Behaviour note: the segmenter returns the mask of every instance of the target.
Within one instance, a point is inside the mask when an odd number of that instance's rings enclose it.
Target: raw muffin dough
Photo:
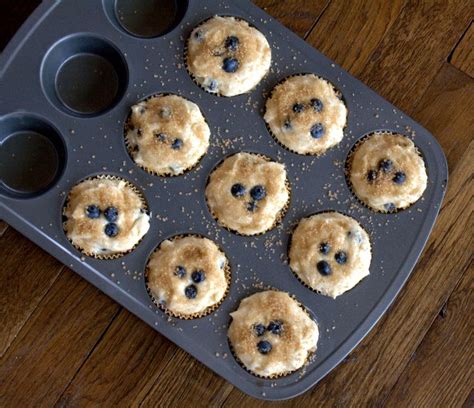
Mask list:
[[[317,325],[293,298],[284,292],[271,290],[257,293],[242,300],[237,311],[231,313],[232,319],[228,332],[230,342],[237,357],[248,370],[260,376],[267,377],[285,375],[302,367],[307,361],[311,353],[316,351],[319,334]]]
[[[371,247],[368,235],[364,229],[354,219],[336,212],[328,212],[314,215],[300,221],[292,236],[289,254],[290,266],[303,282],[313,289],[325,295],[335,298],[353,287],[369,273],[371,258]]]
[[[427,175],[424,162],[413,142],[404,135],[379,132],[373,134],[359,144],[350,158],[349,174],[354,193],[366,204],[377,211],[388,212],[408,207],[421,197],[427,186]]]
[[[226,292],[228,284],[225,271],[227,264],[227,260],[223,252],[218,248],[216,244],[207,238],[194,236],[177,237],[163,241],[155,252],[151,255],[147,268],[147,285],[154,299],[166,310],[175,316],[182,317],[203,313],[210,307],[220,303]]]
[[[214,16],[193,30],[187,42],[187,66],[190,73],[199,84],[207,91],[225,96],[232,96],[248,92],[258,84],[270,68],[271,62],[271,50],[267,40],[261,32],[251,26],[245,21],[231,17]]]
[[[267,100],[264,118],[275,138],[290,150],[300,154],[321,154],[331,147],[336,145],[343,139],[343,130],[346,124],[347,110],[345,105],[329,82],[312,74],[291,76],[276,86]]]
[[[66,234],[70,241],[83,252],[88,255],[105,257],[126,252],[134,248],[149,229],[149,218],[144,201],[128,182],[121,179],[95,178],[83,181],[72,188],[69,194],[64,212],[66,219],[64,226]]]
[[[286,170],[284,165],[267,159],[256,154],[241,152],[226,158],[211,174],[205,192],[210,211],[220,224],[229,229],[244,235],[252,235],[262,233],[272,228],[282,216],[289,199]]]
[[[182,97],[175,95],[163,95],[152,97],[133,106],[127,128],[126,137],[127,143],[131,156],[138,165],[151,172],[161,175],[177,175],[193,167],[206,152],[209,146],[210,130],[198,106],[194,103]]]

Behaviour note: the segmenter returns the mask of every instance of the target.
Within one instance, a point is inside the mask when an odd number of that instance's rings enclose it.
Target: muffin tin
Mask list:
[[[224,0],[163,1],[169,21],[157,20],[160,26],[143,28],[135,19],[143,1],[85,0],[80,2],[47,0],[43,2],[22,27],[0,57],[0,217],[26,236],[231,383],[252,396],[273,400],[295,397],[318,382],[356,346],[387,309],[407,279],[425,244],[438,213],[447,183],[447,166],[442,150],[434,138],[422,127],[249,2]],[[226,336],[230,312],[236,309],[242,298],[266,287],[279,288],[295,296],[317,320],[321,334],[316,355],[305,368],[285,377],[272,380],[257,378],[242,368],[232,356]],[[68,191],[80,180],[99,174],[109,174],[128,179],[144,193],[152,214],[150,230],[134,251],[119,259],[102,260],[86,257],[73,247],[63,232],[61,214]],[[162,240],[173,235],[195,233],[210,237],[227,253],[232,270],[232,282],[229,293],[218,310],[203,318],[191,320],[171,319],[153,304],[145,289],[144,272],[148,257]],[[290,206],[281,224],[271,231],[256,237],[239,236],[219,227],[209,212],[204,197],[205,183],[210,172],[223,157],[241,150],[257,152],[286,163],[292,191]],[[303,217],[322,210],[337,210],[354,217],[370,234],[373,253],[370,275],[353,289],[334,300],[317,294],[303,286],[287,266],[287,246],[292,227]],[[145,96],[167,92],[182,95],[198,104],[211,127],[211,146],[197,168],[181,176],[170,178],[152,176],[134,164],[125,147],[123,129],[130,107]],[[185,41],[194,26],[213,14],[232,15],[244,18],[259,29],[268,39],[272,48],[272,70],[252,93],[229,98],[208,94],[196,85],[187,73],[183,58]],[[262,117],[265,97],[283,77],[303,72],[313,72],[331,81],[343,94],[349,113],[343,141],[322,157],[301,156],[285,150],[269,135]],[[361,205],[348,188],[344,174],[344,162],[354,142],[374,130],[396,131],[413,138],[425,159],[429,180],[424,196],[410,208],[394,214],[376,213]]]

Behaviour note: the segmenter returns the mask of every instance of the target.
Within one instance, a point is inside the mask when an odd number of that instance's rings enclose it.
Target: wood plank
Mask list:
[[[118,305],[71,271],[65,269],[55,283],[42,303],[33,314],[10,347],[0,360],[0,406],[8,407],[39,406],[49,406],[57,400],[71,379],[93,348],[119,309]]]
[[[462,34],[474,13],[474,2],[460,0],[452,1],[437,0],[426,2],[408,1],[390,30],[378,46],[360,77],[367,84],[401,109],[407,111],[413,108],[413,101],[418,101],[433,80],[442,64],[448,57],[451,50]]]
[[[146,407],[167,406],[186,406],[193,400],[195,404],[199,402],[200,406],[207,407],[220,407],[234,387],[208,369],[180,348],[166,368],[158,378],[153,387],[140,406]]]
[[[101,341],[75,377],[59,400],[56,405],[63,406],[77,406],[90,405],[101,406],[105,404],[109,406],[135,406],[143,399],[158,377],[162,375],[165,367],[173,357],[177,347],[140,320],[123,309],[114,321]]]
[[[0,240],[0,257],[1,261],[0,286],[0,328],[0,357],[4,354],[16,336],[58,276],[63,266],[51,256],[46,253],[17,232],[12,228],[8,228]]]
[[[288,28],[304,39],[307,35],[327,6],[331,0],[314,0],[310,1],[304,0],[295,0],[291,1],[285,0],[254,0],[254,3],[278,20]]]
[[[432,235],[424,252],[412,276],[394,304],[389,311],[343,364],[338,367],[323,380],[320,384],[304,395],[289,402],[288,406],[303,406],[307,404],[328,406],[343,406],[350,403],[356,406],[379,405],[387,396],[441,308],[461,277],[470,262],[471,249],[465,237],[465,218],[463,213],[472,199],[469,187],[472,183],[474,142],[470,145],[451,175],[446,199]],[[230,407],[244,406],[253,400],[234,388],[226,402]],[[444,99],[446,95],[440,91],[438,97]],[[431,131],[437,132],[436,128],[432,127]]]
[[[474,312],[474,268],[471,262],[470,269],[450,297],[448,302],[432,326],[393,389],[386,403],[387,407],[411,406],[416,407],[450,407],[461,406],[468,397],[473,386],[474,372],[474,350],[472,346],[474,342],[472,319]],[[473,221],[472,212],[474,206],[471,201],[470,212],[466,211],[469,226],[466,240],[470,241],[472,249]]]
[[[359,76],[366,65],[369,58],[380,42],[383,37],[389,30],[395,21],[406,1],[407,0],[393,0],[388,2],[383,0],[353,0],[349,3],[343,0],[333,0],[329,5],[315,27],[308,36],[306,41],[354,75]]]
[[[418,121],[434,134],[441,145],[447,158],[449,168],[453,169],[465,151],[466,147],[473,138],[474,118],[471,111],[474,104],[474,80],[445,61],[442,68],[421,100],[413,116]]]
[[[450,63],[460,70],[472,77],[474,77],[474,23],[471,22],[469,27],[456,47],[453,52],[450,59]]]

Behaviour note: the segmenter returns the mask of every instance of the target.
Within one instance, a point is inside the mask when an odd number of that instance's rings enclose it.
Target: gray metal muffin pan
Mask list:
[[[206,0],[173,3],[179,19],[163,36],[146,38],[130,35],[129,28],[138,26],[133,20],[125,30],[119,22],[134,13],[130,10],[115,12],[114,0],[50,1],[42,3],[18,32],[1,56],[0,87],[0,217],[16,229],[241,390],[255,397],[273,400],[295,397],[318,382],[356,346],[388,308],[410,274],[425,244],[439,210],[447,182],[447,166],[442,150],[430,133],[248,1]],[[257,378],[242,368],[231,354],[226,336],[230,312],[237,308],[241,298],[268,286],[291,292],[315,317],[321,330],[316,356],[305,368],[283,378],[271,380]],[[154,306],[145,290],[143,273],[149,254],[166,237],[187,232],[203,234],[215,240],[226,252],[232,266],[232,282],[229,294],[217,312],[203,318],[189,321],[170,318]],[[151,229],[133,252],[117,260],[98,260],[85,257],[70,245],[63,232],[61,214],[67,192],[82,178],[103,173],[120,176],[129,180],[143,191],[152,212]],[[204,198],[204,188],[208,174],[224,156],[241,150],[259,152],[286,163],[292,190],[291,206],[280,227],[258,237],[241,237],[220,228],[210,215]],[[131,105],[145,96],[162,92],[177,93],[197,103],[206,117],[212,132],[211,148],[198,167],[182,177],[162,178],[148,174],[133,163],[124,146],[123,126]],[[373,253],[371,274],[352,290],[334,300],[307,289],[293,275],[286,262],[289,233],[300,218],[314,212],[333,209],[351,215],[370,233]],[[231,98],[219,97],[206,93],[191,80],[183,62],[183,46],[194,25],[214,14],[234,15],[245,18],[263,32],[272,46],[272,70],[252,93]],[[342,91],[349,110],[348,123],[343,141],[323,157],[300,156],[283,149],[269,134],[261,116],[266,94],[285,76],[301,72],[313,72],[329,80]],[[408,209],[395,214],[378,214],[364,207],[351,195],[344,178],[344,161],[353,144],[366,133],[382,129],[396,131],[412,137],[425,158],[429,179],[428,186],[421,200]],[[151,27],[149,32],[167,31],[164,27]]]

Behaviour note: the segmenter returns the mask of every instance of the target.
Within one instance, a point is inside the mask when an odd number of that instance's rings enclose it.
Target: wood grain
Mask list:
[[[414,406],[420,407],[451,406],[461,406],[469,396],[474,384],[474,341],[472,319],[474,312],[474,270],[471,257],[471,266],[430,329],[410,361],[387,400],[387,407]],[[466,216],[468,220],[467,239],[472,245],[473,227],[474,220],[472,213],[474,206],[472,201],[466,211]]]
[[[15,340],[0,360],[0,407],[49,406],[57,400],[73,376],[88,356],[119,309],[118,305],[71,271],[65,269],[42,302],[22,329]]]
[[[466,310],[465,285],[467,268],[472,264],[471,245],[466,239],[466,210],[472,201],[472,142],[472,129],[473,83],[468,74],[472,66],[470,32],[463,35],[472,20],[474,3],[460,0],[423,2],[407,0],[345,1],[257,0],[256,3],[344,67],[404,109],[433,133],[446,151],[451,173],[447,197],[433,234],[412,277],[392,308],[360,346],[334,371],[307,394],[290,401],[270,404],[244,395],[134,317],[66,269],[61,274],[59,264],[9,227],[0,239],[2,266],[0,281],[2,294],[0,322],[7,328],[7,333],[0,332],[0,345],[4,344],[4,354],[0,361],[0,406],[85,406],[231,406],[379,406],[387,402],[392,405],[405,406],[411,402],[436,404],[434,397],[442,393],[443,406],[464,405],[472,407],[473,394],[467,395],[468,389],[464,380],[469,373],[460,353],[449,353],[453,358],[447,363],[449,375],[443,375],[441,359],[434,357],[438,351],[448,354],[450,346],[459,346],[461,350],[472,335],[460,321]],[[0,44],[5,43],[12,31],[9,19],[17,24],[39,1],[5,1],[0,4]],[[436,317],[451,294],[446,321]],[[448,337],[453,330],[457,334],[455,339]],[[410,377],[415,384],[403,382]]]
[[[177,349],[173,344],[158,334],[150,327],[125,310],[122,310],[118,317],[114,320],[106,334],[61,397],[57,405],[62,406],[81,406],[89,404],[100,406],[105,403],[109,406],[130,406],[138,404],[146,395],[158,377],[162,375]]]
[[[450,59],[451,64],[453,64],[457,68],[472,77],[474,77],[474,23],[471,22],[468,28],[454,50]]]
[[[391,1],[379,0],[357,0],[351,1],[350,6],[346,0],[333,0],[329,5],[315,27],[308,36],[307,41],[328,57],[356,76],[361,74],[371,55],[384,36],[390,29],[400,12],[406,0],[395,0]]]
[[[59,262],[36,246],[13,229],[9,228],[0,239],[0,255],[1,263],[0,284],[0,332],[0,357],[4,354],[27,320],[48,291],[63,267]]]
[[[291,1],[285,0],[253,0],[254,3],[278,20],[288,28],[303,38],[305,38],[329,3],[329,0],[314,0],[310,1],[306,0],[295,0]]]
[[[413,117],[434,133],[447,158],[449,170],[454,169],[473,137],[474,117],[471,113],[474,102],[474,80],[452,66],[446,61],[419,103]]]
[[[448,57],[453,45],[457,42],[474,13],[474,2],[460,0],[456,1],[433,0],[424,2],[416,1],[408,1],[390,30],[385,36],[375,51],[360,78],[376,91],[403,110],[409,111],[413,106],[413,101],[418,101],[433,80],[442,64]]]
[[[205,407],[218,407],[222,406],[225,400],[234,387],[209,370],[203,365],[180,349],[176,354],[173,359],[160,376],[142,403],[143,407],[155,407],[160,404],[164,406],[185,406],[190,400],[190,392],[193,396],[191,400]]]

